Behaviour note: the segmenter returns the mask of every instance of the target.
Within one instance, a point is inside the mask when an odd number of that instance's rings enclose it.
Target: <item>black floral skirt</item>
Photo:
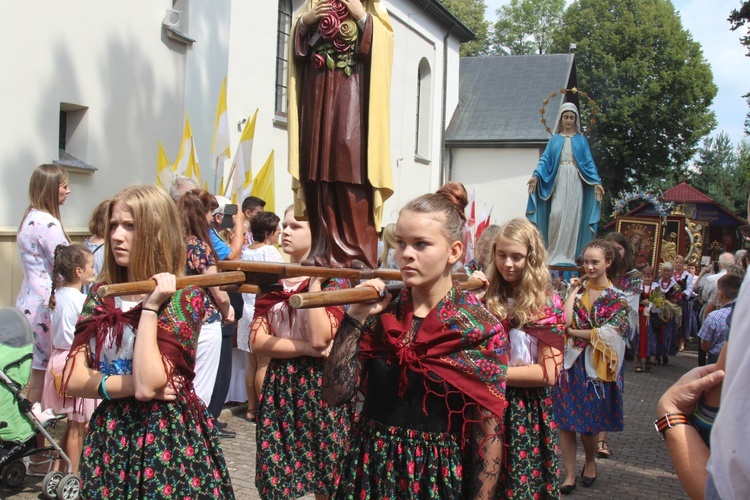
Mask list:
[[[336,499],[462,499],[463,467],[463,456],[457,436],[446,433],[429,433],[385,425],[361,416],[354,425],[346,456],[336,467],[334,474],[334,485],[336,489],[332,497]]]
[[[333,465],[341,459],[353,417],[353,405],[332,408],[324,402],[322,396],[322,378],[324,363],[323,358],[299,357],[290,359],[271,359],[267,370],[258,411],[256,477],[256,486],[262,499],[286,499],[299,497],[314,493],[330,495]]]

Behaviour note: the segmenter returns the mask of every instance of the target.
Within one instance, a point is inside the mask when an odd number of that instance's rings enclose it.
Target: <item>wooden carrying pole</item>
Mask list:
[[[295,309],[301,309],[358,303],[377,302],[382,298],[374,288],[369,287],[328,291],[312,292],[299,293],[291,296],[288,303]],[[472,290],[482,288],[483,282],[479,279],[475,278],[471,278],[460,283],[461,289],[466,290]],[[403,288],[403,284],[387,285],[387,291],[393,294],[397,293]]]
[[[367,269],[331,268],[312,266],[304,266],[297,264],[266,262],[238,261],[223,261],[218,263],[218,268],[225,271],[243,271],[249,274],[249,283],[264,283],[275,282],[283,278],[306,276],[313,277],[351,279],[356,280],[378,278],[385,280],[400,281],[401,277],[400,271],[396,269]]]
[[[210,287],[224,285],[243,285],[246,281],[246,276],[244,272],[239,271],[212,274],[189,276],[185,276],[177,278],[176,283],[177,288],[181,289],[191,285],[201,287]],[[146,280],[126,283],[103,285],[96,291],[100,297],[120,296],[125,295],[149,293],[153,292],[157,283],[153,280]]]

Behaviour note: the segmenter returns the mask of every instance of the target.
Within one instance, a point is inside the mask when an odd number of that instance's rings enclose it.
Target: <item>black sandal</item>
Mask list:
[[[652,370],[652,364],[649,360],[645,365],[645,369],[647,372]]]
[[[635,372],[638,373],[642,373],[643,371],[642,367],[641,366],[637,366],[635,369]]]

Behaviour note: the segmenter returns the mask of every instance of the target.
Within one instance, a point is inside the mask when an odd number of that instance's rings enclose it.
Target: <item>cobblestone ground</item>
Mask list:
[[[669,366],[654,366],[653,372],[636,374],[632,363],[627,363],[625,381],[625,432],[611,434],[609,440],[613,456],[609,459],[597,459],[598,481],[590,488],[583,488],[580,482],[569,498],[652,499],[679,499],[686,498],[672,467],[665,445],[660,441],[653,427],[656,403],[661,394],[687,370],[697,365],[697,355],[691,352],[685,352],[671,358]],[[244,408],[238,407],[231,410],[239,411],[236,417],[226,408],[222,418],[229,423],[229,429],[237,432],[237,438],[223,440],[222,444],[237,498],[252,500],[260,498],[254,486],[255,468],[255,426],[241,418]],[[0,499],[40,499],[41,479],[28,478],[21,489],[11,491],[0,485]],[[579,444],[578,469],[583,465],[582,448]]]

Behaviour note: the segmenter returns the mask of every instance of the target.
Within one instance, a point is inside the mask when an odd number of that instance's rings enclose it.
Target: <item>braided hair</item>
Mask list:
[[[55,248],[54,255],[54,262],[53,266],[51,295],[49,301],[49,308],[54,309],[56,304],[55,293],[56,289],[76,281],[76,270],[85,268],[88,256],[92,254],[91,250],[83,244],[74,244],[68,245],[60,244]]]

